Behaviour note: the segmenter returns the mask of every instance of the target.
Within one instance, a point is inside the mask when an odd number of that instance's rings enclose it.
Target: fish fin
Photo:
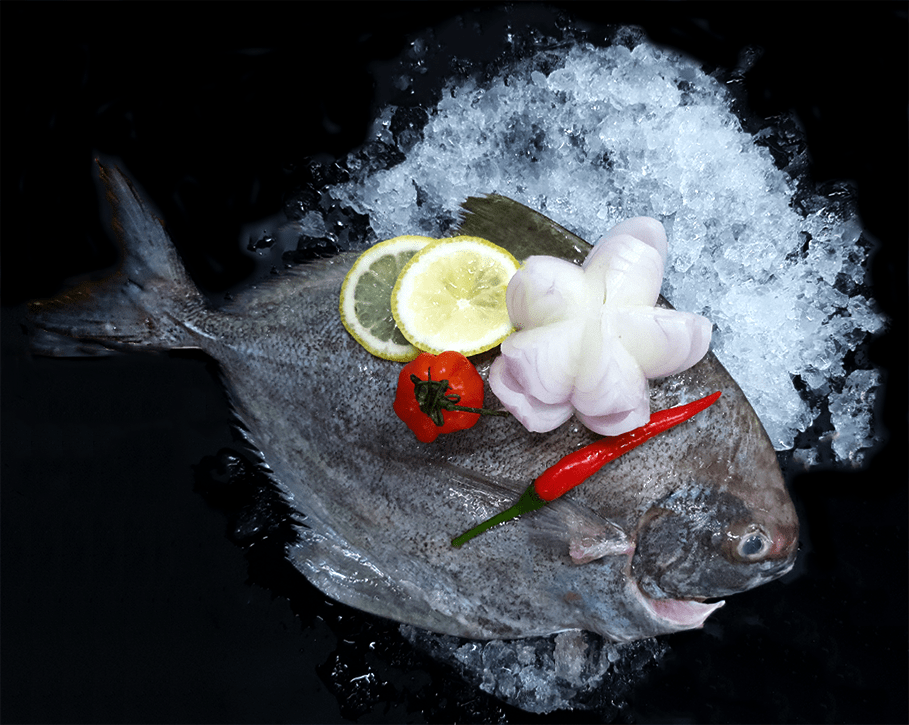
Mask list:
[[[130,182],[116,167],[107,167],[98,162],[100,177],[104,184],[113,212],[112,226],[121,248],[121,260],[117,270],[105,280],[84,282],[55,298],[29,303],[29,321],[42,332],[33,335],[32,350],[38,353],[59,356],[97,354],[107,348],[138,346],[157,350],[198,346],[185,322],[189,313],[205,306],[204,299],[186,273],[177,252],[158,218],[149,209]]]
[[[222,311],[246,314],[259,314],[266,313],[279,306],[287,306],[290,294],[289,290],[295,290],[298,295],[318,293],[320,289],[337,287],[340,294],[340,285],[360,253],[343,252],[336,255],[299,264],[281,273],[236,294],[232,300],[221,308]]]
[[[29,338],[28,342],[31,352],[40,355],[59,357],[99,357],[117,355],[117,351],[98,343],[48,331],[40,328],[28,329]]]
[[[491,194],[480,197],[470,197],[462,203],[461,219],[457,225],[457,233],[463,235],[478,236],[505,248],[521,261],[532,255],[545,255],[559,257],[578,263],[584,260],[591,248],[590,244],[547,217],[514,200],[498,194]]]
[[[468,197],[461,205],[460,218],[455,230],[457,234],[481,237],[508,250],[521,262],[529,256],[536,255],[554,256],[579,264],[585,260],[592,247],[589,243],[544,215],[510,198],[495,193],[478,197]],[[658,306],[674,309],[661,294],[658,299]]]
[[[533,537],[541,541],[550,540],[563,549],[567,545],[568,554],[574,564],[584,564],[607,556],[625,555],[632,549],[632,543],[625,531],[618,524],[567,498],[562,498],[555,501],[539,511],[538,521],[534,525]]]
[[[427,600],[418,583],[426,581],[433,573],[422,567],[412,571],[405,569],[407,564],[414,564],[401,557],[393,557],[377,562],[375,552],[366,553],[355,547],[328,527],[309,527],[304,525],[298,529],[298,539],[286,552],[288,558],[304,575],[308,581],[330,598],[361,610],[412,624],[433,631],[454,634],[463,634],[452,630],[458,625],[451,617]],[[432,585],[446,591],[449,597],[456,598],[458,594],[443,577],[434,577]]]

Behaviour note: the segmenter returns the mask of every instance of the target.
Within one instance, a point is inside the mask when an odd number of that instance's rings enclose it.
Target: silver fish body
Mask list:
[[[592,631],[615,641],[630,641],[699,626],[721,602],[704,602],[748,589],[781,576],[794,565],[799,526],[769,440],[743,393],[711,353],[686,373],[651,384],[651,409],[667,408],[721,390],[724,396],[708,410],[609,464],[587,482],[545,508],[487,532],[458,550],[450,546],[452,537],[507,506],[549,465],[598,437],[572,421],[547,434],[529,433],[513,418],[482,419],[474,428],[422,444],[391,411],[400,365],[370,356],[342,327],[337,309],[341,282],[356,256],[347,254],[304,266],[249,290],[223,308],[213,308],[191,284],[162,226],[118,170],[101,168],[114,208],[114,226],[125,248],[123,265],[115,280],[32,306],[37,350],[52,354],[84,354],[87,340],[113,349],[198,347],[218,361],[242,429],[291,506],[305,517],[298,541],[286,553],[295,566],[326,595],[363,610],[440,633],[476,638],[518,638],[578,629]],[[588,245],[539,214],[500,196],[468,200],[460,230],[506,246],[520,258],[532,252],[582,259]],[[488,355],[476,361],[484,376],[492,357]],[[490,392],[486,405],[497,406]]]

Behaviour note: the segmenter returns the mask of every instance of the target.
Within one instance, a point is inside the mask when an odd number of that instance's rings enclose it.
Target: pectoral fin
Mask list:
[[[580,505],[567,498],[563,498],[553,502],[538,512],[538,519],[535,523],[535,536],[550,539],[566,550],[574,564],[584,564],[608,556],[625,555],[633,548],[633,544],[623,529],[615,523]]]

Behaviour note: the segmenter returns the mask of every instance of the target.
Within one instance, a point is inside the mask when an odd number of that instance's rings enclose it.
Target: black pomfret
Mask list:
[[[582,628],[621,642],[699,626],[719,603],[703,603],[774,579],[792,568],[799,526],[768,439],[744,395],[711,353],[693,369],[651,386],[651,409],[667,408],[721,389],[722,399],[701,415],[614,462],[561,501],[486,534],[459,550],[450,546],[451,537],[507,505],[545,468],[595,436],[571,421],[549,434],[530,434],[516,420],[487,420],[468,431],[423,444],[416,441],[390,410],[400,365],[369,356],[343,329],[337,310],[339,287],[355,256],[347,254],[300,268],[238,296],[229,306],[214,310],[191,284],[164,230],[118,170],[102,169],[126,254],[118,280],[31,306],[36,326],[56,335],[36,337],[37,349],[52,354],[86,353],[85,340],[116,348],[201,348],[220,363],[239,421],[291,505],[306,516],[299,541],[287,555],[309,579],[329,596],[361,609],[438,632],[477,638],[517,638]],[[506,246],[520,258],[530,252],[582,258],[588,245],[546,218],[502,197],[470,200],[460,230]],[[484,374],[489,358],[477,365]]]

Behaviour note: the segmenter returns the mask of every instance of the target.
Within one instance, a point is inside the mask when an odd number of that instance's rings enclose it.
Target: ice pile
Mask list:
[[[659,661],[668,648],[662,641],[654,639],[625,644],[611,643],[589,632],[569,631],[550,637],[529,638],[513,641],[466,641],[447,635],[438,635],[404,624],[400,632],[414,646],[457,669],[464,678],[488,693],[528,712],[546,713],[561,709],[590,709],[612,722],[624,706],[624,697],[646,668]]]
[[[591,242],[627,217],[646,215],[662,220],[670,239],[663,293],[677,308],[706,315],[715,325],[713,350],[748,395],[778,450],[789,449],[829,402],[837,457],[859,461],[861,447],[869,445],[869,415],[878,378],[870,371],[851,373],[843,364],[848,353],[885,323],[863,291],[865,252],[859,224],[849,206],[807,190],[797,172],[805,158],[791,158],[778,166],[765,143],[771,127],[753,136],[744,131],[723,84],[680,55],[657,48],[640,39],[602,49],[583,44],[539,51],[484,82],[462,77],[449,82],[434,109],[386,107],[376,120],[372,142],[345,161],[351,178],[328,187],[329,198],[368,217],[368,241],[411,232],[433,236],[447,234],[465,197],[498,191],[538,210]],[[321,222],[312,211],[301,221],[317,230]]]
[[[871,426],[871,391],[880,385],[880,375],[875,370],[855,370],[847,376],[841,393],[831,393],[829,400],[829,408],[834,431],[832,447],[839,458],[860,461],[860,449],[870,447],[873,442],[870,432]]]

